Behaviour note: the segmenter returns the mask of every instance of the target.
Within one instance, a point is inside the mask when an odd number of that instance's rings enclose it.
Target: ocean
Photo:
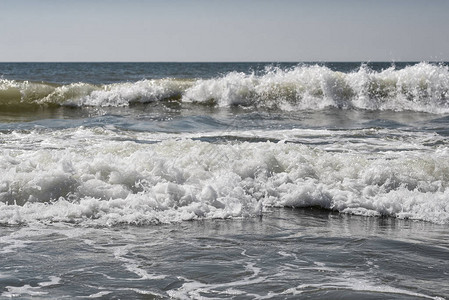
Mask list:
[[[221,299],[447,299],[449,295],[449,63],[409,62],[306,63],[0,63],[0,298],[39,299]]]

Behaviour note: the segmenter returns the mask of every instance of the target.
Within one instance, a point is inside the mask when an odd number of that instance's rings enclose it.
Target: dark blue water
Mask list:
[[[360,68],[361,62],[309,62],[305,63],[289,62],[233,63],[112,63],[105,63],[0,63],[0,75],[4,78],[18,80],[24,80],[64,84],[82,82],[97,84],[103,84],[133,81],[145,79],[178,78],[211,78],[221,76],[230,72],[240,72],[261,74],[268,67],[278,67],[284,69],[292,68],[301,65],[316,65],[325,66],[334,71],[347,72],[355,71]],[[380,71],[393,66],[398,69],[402,69],[407,66],[415,65],[418,62],[368,62],[364,64],[374,71]]]

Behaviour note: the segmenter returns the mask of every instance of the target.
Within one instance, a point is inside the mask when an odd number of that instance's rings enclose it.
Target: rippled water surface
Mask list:
[[[315,209],[275,209],[262,217],[228,220],[208,220],[147,227],[122,226],[111,228],[81,228],[65,224],[42,225],[36,227],[6,228],[2,229],[2,269],[0,281],[4,287],[3,296],[38,297],[80,297],[133,298],[137,299],[174,297],[182,299],[206,297],[253,299],[268,298],[286,299],[331,298],[407,299],[436,298],[449,295],[446,279],[448,275],[448,235],[446,226],[387,218],[370,218],[338,214]]]

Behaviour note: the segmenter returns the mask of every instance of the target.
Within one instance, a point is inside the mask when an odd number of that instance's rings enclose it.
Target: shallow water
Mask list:
[[[415,299],[447,297],[449,293],[447,282],[448,272],[449,238],[446,226],[388,218],[371,218],[339,214],[317,209],[273,209],[262,217],[227,220],[206,220],[148,227],[122,226],[110,228],[84,228],[67,224],[48,224],[35,227],[3,227],[1,233],[2,250],[1,254],[2,268],[0,279],[4,297],[17,295],[21,298],[51,298],[95,297],[140,299],[172,297],[182,299],[206,297],[248,299],[342,298],[357,299],[361,297],[371,299]]]

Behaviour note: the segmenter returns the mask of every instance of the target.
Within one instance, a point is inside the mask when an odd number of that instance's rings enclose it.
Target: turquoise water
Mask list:
[[[447,285],[449,204],[449,156],[448,152],[449,72],[447,63],[415,63],[105,63],[0,63],[0,257],[0,292],[3,297],[34,298],[233,298],[237,299],[288,298],[444,298],[449,296]]]

